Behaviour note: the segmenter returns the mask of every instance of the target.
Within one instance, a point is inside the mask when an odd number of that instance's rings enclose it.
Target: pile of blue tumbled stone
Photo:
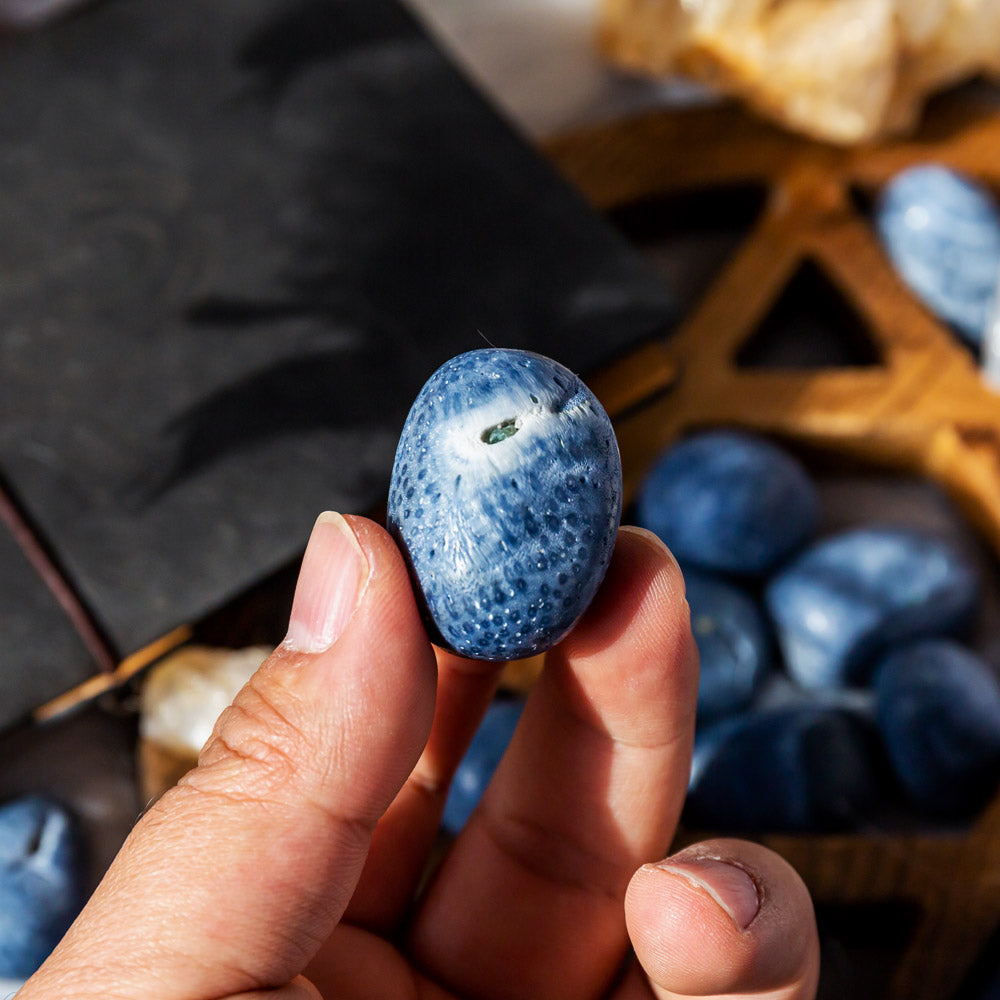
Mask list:
[[[770,441],[744,432],[720,430],[694,434],[664,453],[646,478],[637,502],[636,520],[666,541],[684,568],[693,629],[701,657],[697,737],[685,820],[691,825],[730,831],[813,831],[869,828],[893,813],[890,802],[913,818],[952,821],[972,816],[994,792],[1000,772],[1000,687],[995,670],[959,641],[977,615],[981,587],[976,568],[944,538],[897,523],[873,524],[818,538],[820,507],[816,486],[797,458]]]

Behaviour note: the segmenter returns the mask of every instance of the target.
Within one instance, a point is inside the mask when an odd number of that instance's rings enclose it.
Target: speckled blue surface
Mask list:
[[[493,661],[529,656],[551,647],[568,632],[593,598],[610,561],[621,515],[621,463],[610,419],[589,389],[568,369],[535,353],[483,348],[447,361],[427,382],[410,411],[397,448],[388,502],[388,525],[409,562],[432,641],[471,657]]]
[[[690,607],[692,631],[699,651],[700,669],[697,710],[699,724],[739,710],[750,704],[771,662],[772,644],[767,624],[752,597],[736,586],[691,569],[684,569],[687,599]]]
[[[877,744],[865,719],[843,709],[803,705],[731,717],[699,733],[696,740],[691,782],[685,809],[685,822],[692,827],[714,831],[740,833],[767,831],[810,832],[855,828],[872,813],[881,791],[876,766]]]
[[[1000,273],[1000,212],[990,191],[967,177],[945,167],[931,164],[910,168],[896,175],[883,189],[876,207],[876,225],[885,250],[905,283],[923,303],[973,345],[981,345]]]
[[[26,978],[34,972],[60,940],[83,906],[79,847],[72,822],[64,810],[52,802],[36,797],[24,797],[0,806],[0,978]]]
[[[818,502],[815,488],[803,467],[792,456],[766,439],[742,432],[724,430],[698,433],[669,448],[654,466],[641,487],[637,503],[638,523],[656,533],[681,561],[711,571],[756,575],[770,572],[811,537],[818,519]]]
[[[975,654],[951,640],[924,640],[898,648],[886,657],[875,673],[876,717],[890,759],[904,789],[915,804],[932,815],[967,815],[979,808],[996,787],[1000,776],[1000,686],[992,669]]]
[[[873,526],[845,532],[815,543],[767,584],[765,599],[789,674],[800,684],[809,688],[866,683],[873,658],[890,645],[914,638],[947,633],[965,624],[974,612],[979,594],[979,581],[974,567],[946,541],[907,527]]]
[[[523,701],[498,698],[492,702],[455,774],[443,812],[442,827],[454,836],[463,828],[482,797],[510,742],[523,710]]]

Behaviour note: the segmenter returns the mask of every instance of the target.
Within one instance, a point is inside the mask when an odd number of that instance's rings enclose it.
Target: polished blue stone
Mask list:
[[[445,805],[442,821],[443,828],[454,835],[460,831],[478,804],[509,744],[522,712],[523,702],[519,700],[497,699],[492,702],[454,776]]]
[[[803,466],[787,452],[764,438],[743,432],[724,430],[698,433],[674,445],[659,458],[641,486],[637,502],[637,522],[657,534],[681,561],[705,570],[758,576],[772,571],[810,538],[816,528],[819,507],[816,490]]]
[[[82,907],[83,901],[78,838],[69,815],[59,806],[42,798],[32,796],[14,800],[0,807],[0,978],[26,978],[34,972],[60,940]]]
[[[1000,780],[1000,687],[995,672],[980,658],[953,640],[922,640],[894,649],[882,662],[875,673],[876,717],[891,762],[909,798],[925,812],[936,815],[968,815],[983,805]]]
[[[868,680],[873,659],[887,646],[913,638],[953,632],[971,620],[979,597],[979,582],[975,568],[948,543],[930,534],[902,526],[872,526],[851,530],[815,543],[769,582],[765,591],[766,606],[772,618],[787,670],[798,683],[808,688],[863,684]]]
[[[896,175],[883,189],[876,207],[876,225],[884,246],[901,278],[924,304],[975,346],[982,344],[1000,273],[1000,211],[990,191],[962,174],[940,165],[929,164],[910,168]]]
[[[550,359],[526,351],[487,349],[462,354],[443,365],[423,387],[408,416],[396,452],[388,503],[388,526],[408,561],[431,640],[469,657],[488,660],[523,658],[546,650],[567,634],[591,601],[609,564],[620,521],[622,488],[620,456],[611,422],[598,401],[576,375]]]
[[[699,651],[700,669],[697,709],[699,723],[738,711],[751,703],[771,663],[772,643],[766,622],[753,598],[737,586],[687,568],[684,573],[693,634]]]
[[[686,825],[717,832],[750,833],[767,831],[814,832],[858,828],[874,813],[881,793],[877,746],[869,723],[860,715],[840,709],[805,704],[731,717],[698,732],[684,817]]]

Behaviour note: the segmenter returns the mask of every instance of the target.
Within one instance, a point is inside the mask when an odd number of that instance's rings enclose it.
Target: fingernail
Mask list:
[[[706,892],[729,916],[740,931],[745,930],[756,916],[760,906],[760,896],[756,883],[745,870],[733,864],[714,858],[679,855],[659,863],[655,867],[666,872],[680,876],[697,888]]]
[[[295,591],[285,645],[297,651],[313,653],[327,649],[339,638],[354,612],[367,580],[369,569],[365,556],[350,525],[340,514],[325,511],[316,521],[304,555]]]

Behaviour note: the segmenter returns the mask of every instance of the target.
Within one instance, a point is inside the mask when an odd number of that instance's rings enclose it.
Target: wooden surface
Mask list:
[[[766,187],[767,201],[751,232],[683,323],[671,336],[626,358],[591,383],[616,422],[625,473],[626,502],[659,451],[684,433],[703,426],[734,425],[871,464],[928,476],[946,489],[996,552],[1000,553],[1000,397],[985,386],[969,353],[910,295],[889,265],[858,203],[905,166],[930,161],[945,163],[1000,188],[1000,117],[994,99],[967,92],[934,104],[920,133],[909,140],[845,151],[794,137],[728,106],[662,113],[560,138],[547,147],[554,165],[601,211],[685,192],[751,183]],[[897,836],[769,837],[765,841],[797,866],[818,903],[844,904],[895,901],[915,904],[921,914],[913,937],[894,974],[890,996],[902,1000],[943,1000],[954,991],[1000,918],[1000,799],[966,833]],[[739,368],[735,359],[805,262],[816,266],[866,324],[881,363],[863,367],[809,370]]]

